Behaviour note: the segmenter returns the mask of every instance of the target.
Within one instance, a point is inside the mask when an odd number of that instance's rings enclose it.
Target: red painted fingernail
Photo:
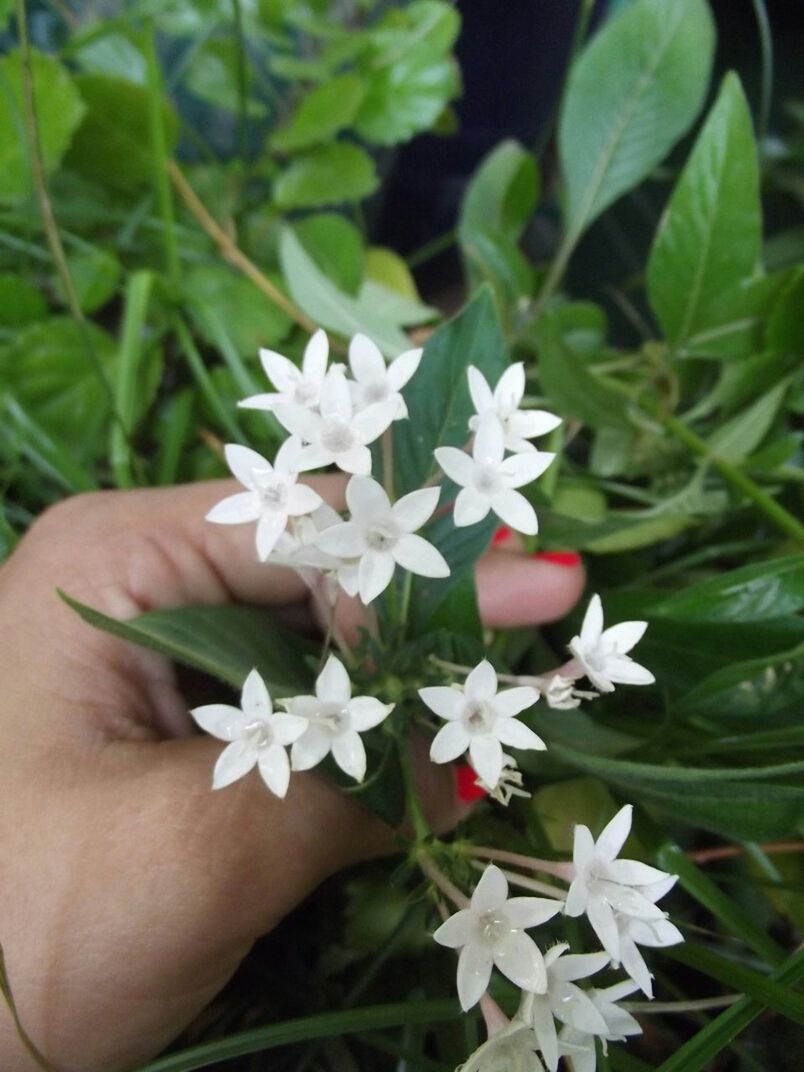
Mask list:
[[[456,782],[457,782],[456,789],[458,797],[463,802],[473,802],[483,798],[487,795],[485,790],[476,784],[477,775],[473,768],[467,764],[455,766]]]
[[[495,531],[492,540],[492,546],[495,547],[507,541],[512,535],[510,527],[502,526]]]
[[[558,551],[551,551],[547,552],[537,552],[533,557],[537,559],[549,562],[555,565],[559,565],[567,567],[573,567],[578,566],[581,562],[581,557],[577,552],[571,551],[564,552]]]

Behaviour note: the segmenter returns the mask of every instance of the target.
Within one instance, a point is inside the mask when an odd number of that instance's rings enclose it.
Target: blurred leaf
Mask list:
[[[76,291],[80,308],[86,313],[93,313],[104,306],[116,293],[122,270],[120,263],[113,254],[99,247],[82,248],[68,256],[68,264],[72,281]],[[60,279],[57,275],[54,285],[55,291],[63,305],[69,305]]]
[[[804,644],[789,650],[755,659],[733,662],[714,672],[681,697],[675,707],[683,715],[702,715],[720,721],[765,724],[779,714],[788,716],[797,721],[804,706]]]
[[[280,240],[279,255],[284,276],[293,299],[312,319],[325,328],[347,337],[361,331],[373,339],[387,357],[394,357],[411,346],[408,338],[392,323],[378,314],[370,301],[355,299],[339,290],[318,267],[307,253],[291,228],[287,227],[283,230]]]
[[[99,35],[98,31],[102,24],[96,24],[92,29],[91,38],[84,43],[74,38],[71,49],[81,69],[86,72],[109,75],[140,84],[146,84],[146,62],[141,50],[136,46],[127,34],[120,32],[109,32]]]
[[[680,621],[701,622],[735,622],[744,623],[795,614],[804,606],[804,554],[772,559],[743,567],[690,587],[660,602],[655,609],[655,615]]]
[[[57,169],[85,112],[82,96],[65,68],[55,59],[32,49],[30,53],[31,69],[39,139],[45,172],[49,174]],[[16,50],[0,58],[0,200],[16,201],[29,195],[33,188],[24,115],[21,53]]]
[[[439,316],[438,310],[401,294],[396,290],[380,284],[369,278],[364,281],[358,295],[358,302],[363,306],[372,310],[373,316],[390,324],[396,324],[404,327],[426,323],[435,319]]]
[[[362,138],[381,145],[390,145],[404,141],[432,126],[450,100],[459,93],[461,75],[450,53],[460,26],[460,17],[452,5],[442,0],[416,0],[408,5],[387,12],[371,33],[369,50],[359,59],[358,70],[365,82],[365,94],[354,125]]]
[[[694,121],[703,102],[708,85],[714,44],[714,26],[708,6],[703,0],[638,0],[602,27],[580,55],[569,74],[559,126],[559,153],[568,196],[566,219],[568,233],[577,236],[611,203],[646,177],[657,166]]]
[[[345,128],[351,125],[364,95],[364,87],[356,75],[347,73],[335,76],[304,94],[288,125],[273,132],[270,139],[271,148],[281,151],[292,152],[325,142]]]
[[[151,182],[154,169],[148,115],[148,92],[144,87],[110,75],[87,74],[77,76],[76,81],[88,110],[75,136],[66,160],[67,165],[85,178],[124,192],[131,192]],[[163,101],[162,112],[168,154],[172,153],[177,139],[178,125],[175,114],[167,103]]]
[[[757,273],[761,251],[761,224],[757,154],[749,109],[736,73],[726,74],[721,90],[697,140],[660,223],[647,266],[647,287],[651,303],[670,345],[680,348],[690,337],[718,326],[723,322],[723,294],[736,290],[743,280]]]
[[[552,849],[557,852],[572,854],[574,839],[574,829],[577,824],[585,824],[596,835],[618,811],[617,804],[605,784],[598,779],[585,777],[565,780],[539,788],[532,797],[531,810],[543,830]],[[625,851],[623,855],[631,857],[631,852]]]
[[[4,272],[0,276],[0,326],[12,328],[20,327],[45,318],[47,310],[46,303],[39,290],[24,277]]]
[[[241,357],[256,361],[260,347],[272,347],[281,342],[290,332],[292,322],[286,313],[265,298],[251,282],[223,264],[195,265],[184,275],[184,289],[192,317],[199,333],[211,345],[217,347],[219,342],[214,324],[224,325]]]
[[[363,276],[366,258],[360,233],[353,223],[337,213],[319,213],[295,222],[295,233],[307,253],[336,287],[351,295],[356,294]]]
[[[708,442],[712,454],[719,458],[734,462],[741,462],[760,445],[776,417],[785,394],[790,385],[790,379],[786,378],[775,386],[744,411],[722,425],[709,437]]]
[[[238,80],[239,45],[237,41],[229,38],[216,38],[207,41],[195,52],[185,78],[185,85],[194,95],[214,106],[230,112],[238,112],[240,107]],[[246,115],[252,119],[262,119],[266,114],[267,108],[260,100],[248,96],[245,101]]]
[[[413,277],[405,261],[396,253],[392,250],[384,247],[370,247],[366,254],[366,275],[368,279],[415,302],[419,302],[419,294]]]
[[[378,180],[372,159],[359,146],[346,142],[333,142],[312,149],[298,156],[278,177],[274,186],[274,195],[277,206],[283,209],[308,208],[362,200],[377,189]]]
[[[582,529],[577,535],[583,539],[576,546],[595,554],[615,554],[651,546],[674,537],[695,523],[696,519],[694,515],[676,512],[645,517],[634,514],[629,517],[625,511],[611,512],[604,523],[598,527],[597,533],[587,535],[584,539]]]
[[[790,277],[774,303],[767,321],[765,340],[768,347],[776,353],[796,355],[800,360],[804,355],[804,317],[800,314],[804,304],[804,268],[799,267]]]
[[[686,943],[667,951],[670,957],[692,967],[732,989],[737,989],[749,996],[762,1001],[777,1012],[804,1026],[804,997],[747,967],[698,944]]]

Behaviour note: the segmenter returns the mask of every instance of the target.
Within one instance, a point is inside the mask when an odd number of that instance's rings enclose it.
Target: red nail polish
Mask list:
[[[464,802],[474,802],[485,797],[487,792],[476,784],[477,775],[473,768],[467,764],[463,764],[455,767],[456,782],[456,790],[459,799]]]
[[[506,526],[500,526],[495,532],[492,539],[492,547],[496,547],[510,539],[512,534],[510,528]]]
[[[551,551],[549,552],[537,552],[533,557],[540,560],[548,562],[552,564],[568,567],[573,567],[578,566],[581,562],[581,557],[577,552],[571,551],[562,552],[560,551]]]

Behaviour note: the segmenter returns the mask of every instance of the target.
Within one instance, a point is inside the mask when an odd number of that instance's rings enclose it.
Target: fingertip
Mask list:
[[[499,628],[543,624],[562,618],[572,609],[582,595],[587,580],[582,561],[559,563],[541,558],[492,550],[477,564],[476,573],[479,607],[483,623],[490,628]]]

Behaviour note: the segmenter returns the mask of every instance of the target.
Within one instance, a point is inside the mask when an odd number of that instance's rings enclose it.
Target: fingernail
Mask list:
[[[571,551],[552,551],[548,552],[538,552],[533,555],[534,558],[556,565],[568,567],[573,567],[578,566],[581,562],[581,557],[577,552]]]
[[[474,769],[468,764],[462,764],[455,767],[456,783],[456,790],[458,798],[462,801],[467,803],[474,802],[485,797],[487,792],[476,784],[477,775]]]
[[[495,531],[492,540],[492,547],[496,547],[510,539],[512,534],[510,528],[506,526],[502,526]]]

